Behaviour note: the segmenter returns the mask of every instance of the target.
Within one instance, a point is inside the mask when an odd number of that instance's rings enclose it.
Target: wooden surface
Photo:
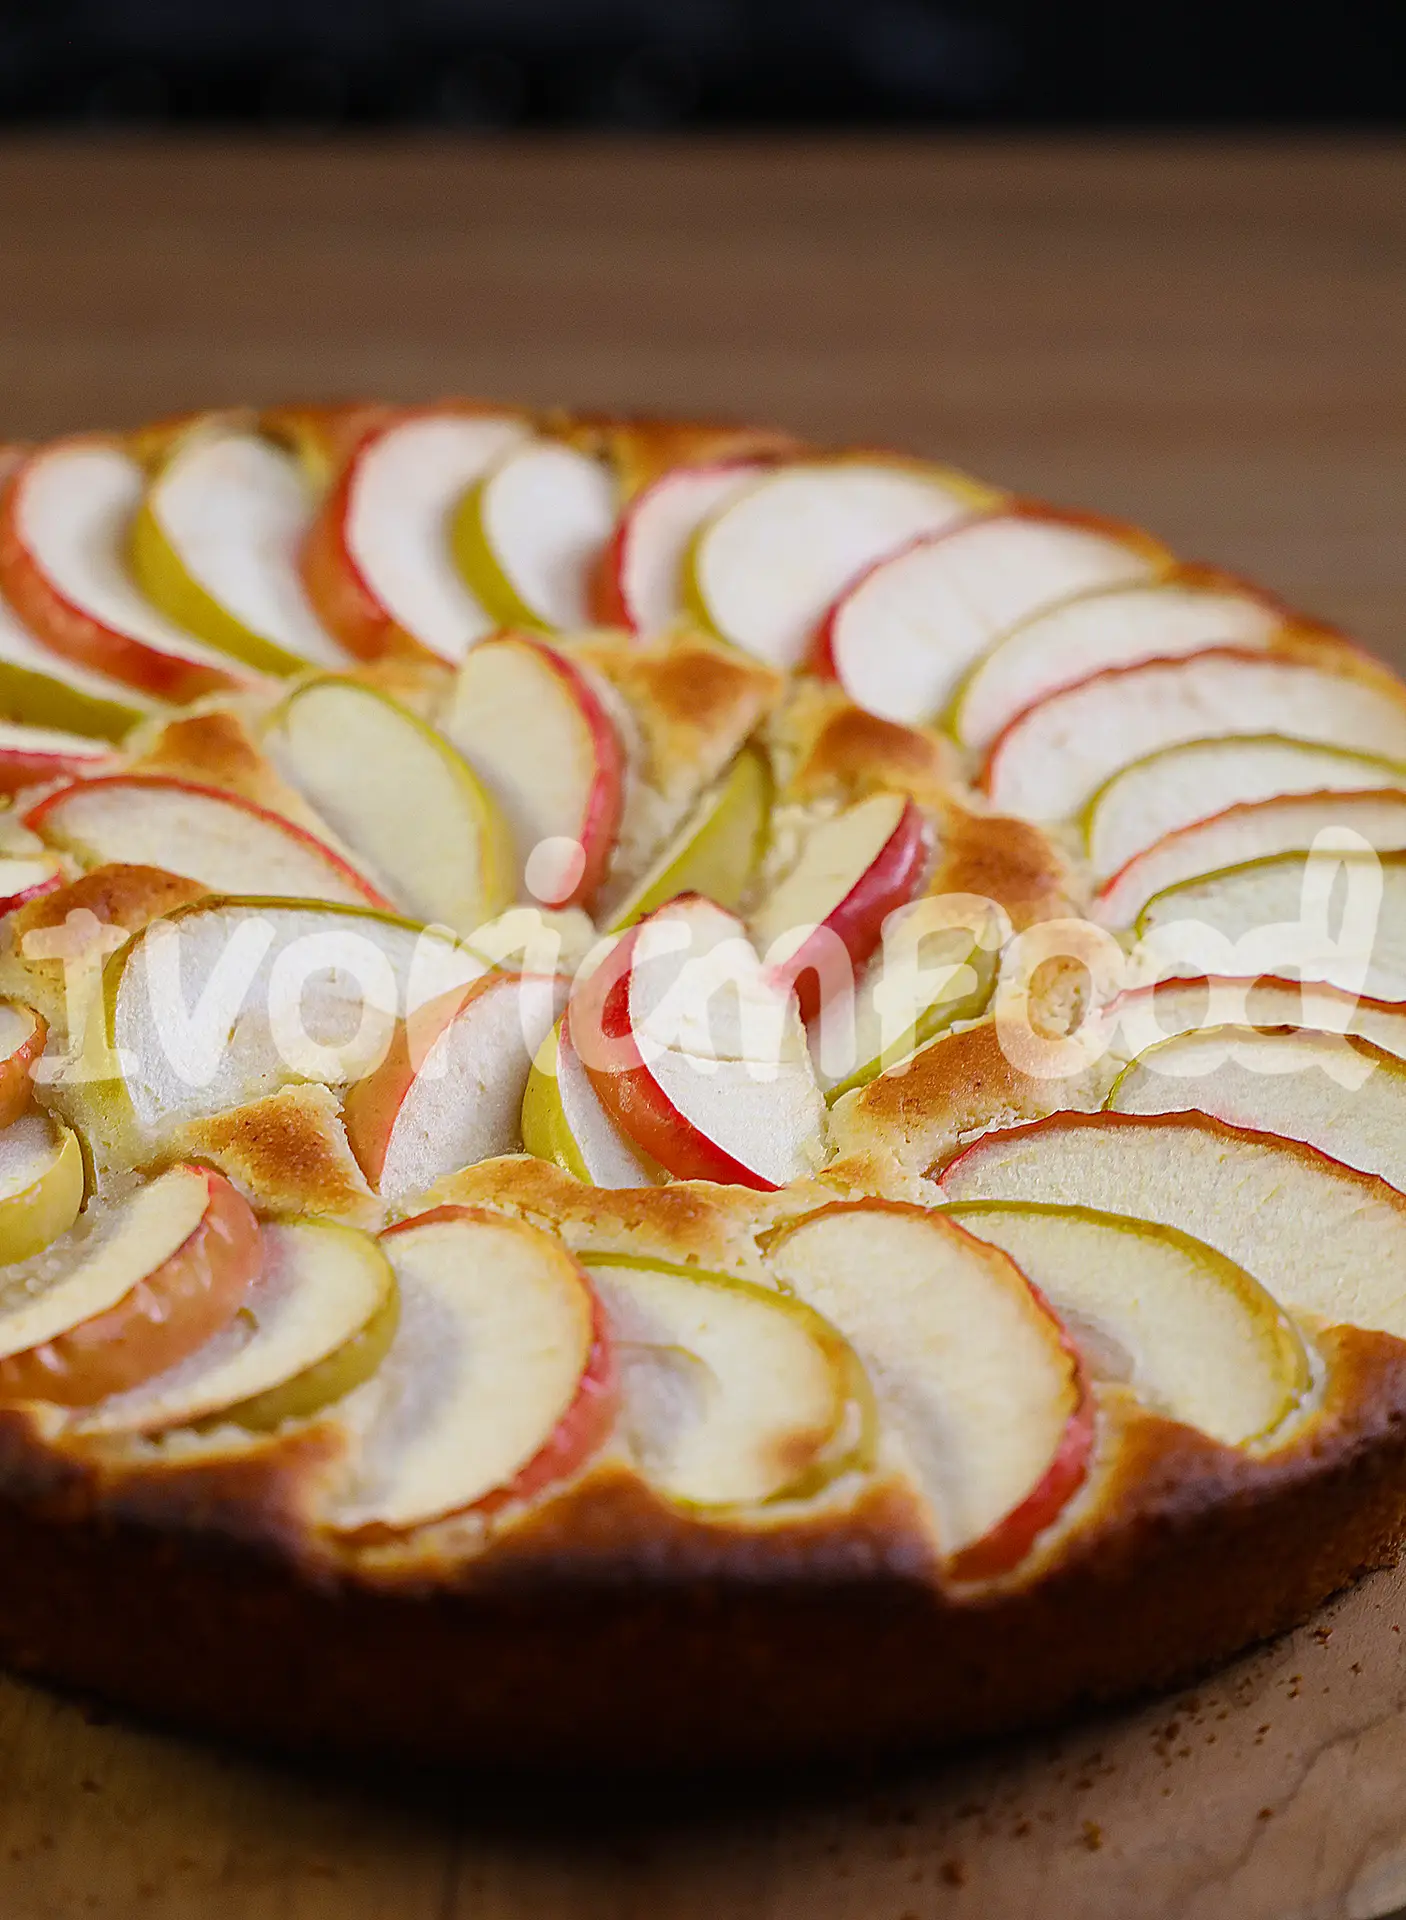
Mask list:
[[[817,436],[904,441],[1023,488],[1142,519],[1185,551],[1251,571],[1406,664],[1406,152],[1384,148],[1026,146],[622,149],[0,147],[0,432],[36,436],[223,400],[366,392],[414,398],[454,390],[606,406],[771,417]],[[41,1692],[0,1682],[0,1914],[20,1920],[85,1914],[188,1920],[901,1920],[1119,1920],[1369,1920],[1406,1902],[1406,1578],[1380,1575],[1306,1631],[1179,1699],[996,1755],[862,1783],[762,1782],[625,1809],[617,1796],[489,1795],[482,1785],[334,1781],[103,1720]]]

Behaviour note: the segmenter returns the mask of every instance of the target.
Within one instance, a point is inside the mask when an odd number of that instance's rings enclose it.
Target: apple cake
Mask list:
[[[750,1763],[956,1742],[1173,1683],[1292,1623],[1400,1546],[1406,1501],[1406,687],[1336,630],[1126,524],[1017,497],[935,463],[882,451],[821,449],[768,429],[618,419],[455,402],[227,411],[4,451],[0,555],[0,1656],[12,1666],[194,1727],[303,1747],[510,1767]]]

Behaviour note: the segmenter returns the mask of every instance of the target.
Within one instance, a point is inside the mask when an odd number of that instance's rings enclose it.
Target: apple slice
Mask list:
[[[930,862],[930,834],[921,810],[906,793],[875,793],[812,827],[802,840],[797,860],[751,914],[751,930],[755,943],[778,976],[797,985],[803,1019],[813,1019],[831,985],[832,953],[837,941],[855,969],[863,966],[877,946],[888,914],[912,901],[922,885]]]
[[[77,1135],[42,1112],[23,1112],[0,1131],[0,1263],[22,1262],[39,1254],[73,1225],[85,1198],[84,1158]]]
[[[22,621],[57,655],[165,700],[184,703],[203,694],[258,684],[254,672],[169,622],[148,603],[126,573],[127,529],[141,504],[146,479],[140,463],[115,442],[93,437],[62,440],[31,454],[15,469],[0,505],[0,587]]]
[[[99,741],[119,741],[138,722],[156,710],[154,704],[115,680],[88,671],[47,648],[34,638],[0,597],[0,710],[17,723],[38,727],[53,727]]]
[[[1146,582],[1172,563],[1167,549],[1139,530],[1034,506],[1017,505],[917,539],[905,549],[881,559],[842,593],[822,624],[815,647],[815,666],[837,678],[855,704],[880,717],[904,724],[918,724],[943,713],[973,662],[1013,627],[1049,604],[1102,588]]]
[[[610,932],[619,932],[675,898],[688,893],[698,893],[735,912],[762,860],[766,843],[772,788],[769,770],[760,753],[744,747],[720,781],[706,792],[611,918]]]
[[[672,468],[636,495],[621,513],[613,535],[600,556],[593,587],[591,612],[603,623],[622,625],[645,638],[656,637],[678,621],[686,611],[682,587],[690,544],[704,521],[735,499],[767,470],[756,462],[745,462]]]
[[[306,799],[395,904],[420,921],[442,923],[466,935],[503,910],[513,898],[512,850],[506,823],[473,771],[437,732],[383,693],[346,678],[320,677],[301,684],[272,716],[264,742],[281,773]]]
[[[952,1024],[979,1016],[991,996],[1002,943],[1010,929],[1006,917],[990,902],[973,895],[945,894],[927,897],[892,912],[883,925],[882,947],[865,969],[853,997],[840,993],[825,1003],[810,1030],[810,1040],[817,1078],[830,1103],[902,1062]]]
[[[1274,735],[1195,739],[1149,754],[1118,771],[1098,789],[1087,809],[1084,826],[1089,861],[1097,881],[1106,882],[1137,855],[1164,838],[1231,808],[1284,795],[1343,793],[1406,787],[1406,764]]]
[[[77,734],[30,725],[0,721],[0,795],[11,796],[27,787],[74,779],[110,768],[119,759],[106,742]]]
[[[1171,979],[1126,990],[1109,1003],[1101,1016],[1120,1056],[1126,1060],[1178,1035],[1223,1026],[1284,1027],[1360,1037],[1400,1059],[1406,1059],[1406,1005],[1389,1001],[1374,1001],[1324,985],[1256,976],[1236,978],[1218,976],[1193,979]]]
[[[63,863],[54,857],[38,856],[33,858],[21,857],[0,857],[0,915],[6,914],[62,886],[66,877]]]
[[[526,1499],[576,1471],[611,1431],[619,1401],[606,1322],[584,1271],[559,1242],[530,1226],[469,1207],[449,1206],[397,1223],[381,1237],[400,1289],[401,1317],[389,1354],[366,1393],[370,1398],[354,1475],[332,1521],[341,1531],[395,1532],[463,1511]]]
[[[1112,773],[1151,752],[1194,739],[1272,733],[1406,761],[1406,696],[1393,696],[1385,682],[1352,671],[1346,653],[1344,672],[1221,648],[1181,659],[1111,670],[1055,694],[1025,712],[995,741],[981,779],[994,807],[1042,820],[1072,818]]]
[[[594,1090],[610,1117],[644,1154],[672,1175],[773,1190],[814,1171],[821,1157],[825,1107],[808,1054],[793,992],[766,975],[736,917],[697,897],[684,897],[627,931],[595,972],[576,986],[571,1015],[573,1037]]]
[[[352,654],[369,659],[407,648],[456,663],[496,623],[462,579],[451,554],[448,529],[455,504],[497,458],[528,435],[528,425],[515,414],[445,409],[411,412],[377,424],[363,436],[318,510],[304,545],[300,564],[307,594],[322,621]]]
[[[99,1217],[85,1218],[86,1233],[39,1260],[0,1312],[0,1398],[41,1400],[83,1408],[176,1365],[222,1331],[240,1312],[261,1270],[261,1246],[257,1221],[247,1203],[221,1175],[202,1167],[178,1164]]]
[[[843,589],[874,563],[924,535],[937,533],[994,504],[999,496],[963,476],[942,468],[865,459],[787,466],[758,480],[699,527],[685,569],[685,600],[715,632],[753,656],[784,670],[801,664],[819,623]]]
[[[265,1431],[324,1410],[372,1376],[392,1344],[398,1315],[394,1273],[376,1240],[351,1228],[326,1222],[296,1221],[266,1224],[261,1231],[262,1269],[244,1296],[238,1315],[179,1363],[104,1401],[82,1420],[82,1432],[150,1432],[217,1420]]]
[[[292,822],[234,794],[159,775],[119,775],[76,783],[49,795],[26,813],[26,824],[47,841],[92,866],[115,860],[149,865],[194,879],[214,891],[381,907],[390,905],[341,855]]]
[[[1151,971],[1182,976],[1296,973],[1302,980],[1322,982],[1379,999],[1406,999],[1406,862],[1401,854],[1347,856],[1326,850],[1311,856],[1296,851],[1253,861],[1168,888],[1151,899],[1136,922],[1142,960]]]
[[[89,1096],[113,1125],[135,1127],[143,1137],[164,1137],[181,1124],[247,1104],[303,1079],[341,1088],[363,1078],[386,1053],[398,1019],[486,972],[488,963],[446,935],[385,915],[309,902],[203,900],[153,919],[116,953],[103,980],[109,1059],[90,1069]]]
[[[494,972],[419,1009],[409,1022],[401,1024],[383,1061],[348,1092],[344,1112],[348,1142],[369,1183],[387,1200],[396,1204],[427,1189],[437,1178],[498,1154],[513,1152],[521,1146],[520,1119],[531,1063],[564,1006],[569,984],[564,976]]]
[[[455,556],[471,589],[500,624],[561,631],[589,626],[591,580],[616,521],[618,488],[604,463],[562,443],[535,439],[508,449],[466,493],[454,514],[451,539]]]
[[[800,1300],[746,1281],[629,1254],[587,1256],[584,1263],[608,1316],[621,1382],[621,1425],[633,1453],[651,1484],[672,1501],[691,1508],[714,1509],[811,1495],[846,1468],[865,1465],[872,1451],[874,1418],[869,1384],[854,1353],[832,1326]]]
[[[1079,1359],[1047,1305],[1008,1258],[931,1211],[891,1200],[833,1204],[778,1230],[767,1246],[768,1263],[780,1282],[832,1321],[853,1345],[871,1378],[881,1411],[899,1438],[936,1513],[938,1536],[955,1578],[988,1578],[1012,1569],[1062,1510],[1085,1478],[1093,1442],[1093,1414]]]
[[[9,1127],[27,1108],[32,1098],[34,1066],[43,1052],[48,1030],[46,1022],[35,1009],[14,1000],[0,1000],[0,1129]]]
[[[602,1106],[571,1040],[569,1017],[565,1013],[538,1050],[524,1092],[521,1117],[522,1145],[532,1155],[552,1162],[586,1184],[617,1189],[654,1185],[657,1179]]]
[[[1140,1401],[1233,1447],[1265,1437],[1293,1411],[1311,1385],[1312,1373],[1302,1337],[1287,1315],[1249,1272],[1202,1242],[1170,1227],[1073,1206],[981,1200],[949,1207],[946,1217],[1008,1254],[1054,1307],[1094,1378],[1131,1386]]]
[[[1129,927],[1152,897],[1185,881],[1264,857],[1309,850],[1323,828],[1346,828],[1380,852],[1406,850],[1406,790],[1317,793],[1285,796],[1233,807],[1164,837],[1128,862],[1096,893],[1089,917],[1108,927]]]
[[[1406,1336],[1406,1198],[1381,1180],[1342,1165],[1300,1142],[1237,1129],[1201,1114],[1134,1115],[1061,1113],[1027,1126],[984,1135],[948,1166],[940,1181],[948,1200],[1002,1199],[1075,1205],[1128,1215],[1193,1233],[1254,1274],[1282,1307],[1323,1321]]]
[[[461,668],[440,726],[487,786],[507,820],[516,841],[519,873],[526,872],[536,898],[552,906],[588,904],[604,875],[620,823],[624,803],[625,756],[612,720],[586,673],[565,654],[543,641],[521,634],[505,634],[475,647]]]
[[[313,512],[313,500],[297,459],[262,435],[216,420],[200,422],[178,439],[153,480],[131,525],[130,549],[133,574],[154,605],[184,629],[259,671],[285,676],[313,665],[338,666],[346,654],[316,618],[298,573],[298,557]]]
[[[1192,1111],[1206,1113],[1233,1126],[1302,1141],[1348,1166],[1379,1176],[1398,1189],[1406,1188],[1406,1066],[1392,1054],[1362,1039],[1311,1031],[1281,1033],[1231,1026],[1171,1038],[1139,1054],[1121,1073],[1106,1101],[1111,1111],[1143,1115]]]
[[[1180,567],[1153,581],[1086,592],[1036,613],[1013,628],[975,663],[957,695],[950,719],[952,730],[963,745],[984,751],[1021,712],[1059,690],[1111,669],[1224,648],[1257,651],[1267,648],[1292,617],[1269,595],[1205,568]]]

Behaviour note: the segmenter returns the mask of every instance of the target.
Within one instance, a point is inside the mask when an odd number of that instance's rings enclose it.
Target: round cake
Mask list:
[[[0,1659],[188,1726],[292,1746],[502,1768],[709,1766],[936,1746],[1034,1724],[1178,1681],[1287,1626],[1400,1547],[1406,1514],[1406,687],[1333,628],[1127,524],[1019,497],[941,465],[887,451],[818,449],[772,429],[600,417],[455,401],[226,411],[4,451],[0,522]]]

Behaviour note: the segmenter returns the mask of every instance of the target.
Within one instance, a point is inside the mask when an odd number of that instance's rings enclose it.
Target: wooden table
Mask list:
[[[1182,549],[1257,574],[1406,663],[1406,155],[1400,148],[1023,144],[460,148],[379,144],[351,147],[21,145],[0,149],[0,431],[37,436],[224,400],[365,392],[415,398],[455,390],[623,407],[770,416],[817,436],[908,442],[1023,488],[1144,520]],[[617,1796],[491,1796],[484,1787],[335,1781],[117,1724],[28,1688],[0,1682],[0,1912],[17,1920],[137,1914],[159,1920],[811,1920],[961,1920],[970,1914],[1057,1920],[1366,1920],[1406,1904],[1406,1580],[1381,1575],[1306,1630],[1177,1700],[995,1755],[862,1783],[765,1782],[623,1809]]]

